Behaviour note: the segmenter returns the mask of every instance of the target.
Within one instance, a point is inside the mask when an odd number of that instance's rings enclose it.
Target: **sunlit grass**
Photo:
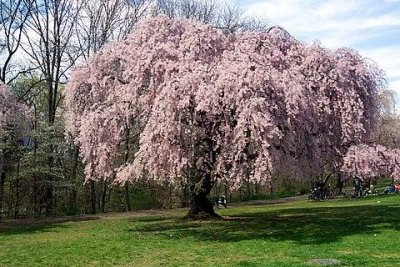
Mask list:
[[[385,196],[357,199],[320,202],[300,201],[282,204],[232,207],[219,210],[220,214],[229,218],[224,221],[188,222],[181,220],[186,211],[148,213],[114,214],[100,217],[90,217],[69,222],[12,227],[0,229],[0,266],[109,266],[113,265],[132,266],[312,266],[312,259],[337,259],[345,266],[400,266],[400,194],[393,196]]]

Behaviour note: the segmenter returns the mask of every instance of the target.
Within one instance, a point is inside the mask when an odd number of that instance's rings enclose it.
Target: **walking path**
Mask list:
[[[28,227],[34,225],[53,224],[69,222],[86,221],[101,219],[116,219],[129,218],[151,216],[169,216],[176,215],[177,212],[181,212],[184,213],[188,208],[177,208],[179,209],[163,210],[153,210],[137,211],[118,213],[110,213],[90,215],[77,215],[73,216],[53,217],[34,218],[22,219],[4,220],[0,220],[0,230],[9,228],[18,227]],[[292,202],[308,199],[306,195],[298,196],[277,199],[257,200],[235,203],[229,203],[227,207],[259,205],[276,204]]]

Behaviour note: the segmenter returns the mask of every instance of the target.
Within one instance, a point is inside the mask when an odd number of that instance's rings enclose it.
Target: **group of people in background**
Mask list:
[[[376,194],[376,192],[374,188],[374,185],[368,180],[363,180],[357,177],[355,177],[353,181],[354,188],[353,197],[360,197],[368,195],[372,195]]]
[[[390,183],[384,191],[385,194],[387,194],[400,193],[400,182],[399,182],[396,184],[395,185],[392,181],[392,183]]]
[[[370,181],[366,180],[363,180],[357,177],[355,177],[353,181],[354,188],[353,197],[360,197],[368,195],[374,195],[379,193],[374,189],[374,185]],[[400,181],[396,184],[392,182],[385,188],[383,193],[386,194],[400,193]]]

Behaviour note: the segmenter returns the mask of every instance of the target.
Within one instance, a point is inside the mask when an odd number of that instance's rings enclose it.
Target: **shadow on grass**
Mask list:
[[[99,219],[99,217],[91,216],[70,216],[66,217],[54,218],[32,219],[22,219],[14,220],[0,221],[0,235],[5,235],[28,234],[38,233],[51,232],[60,229],[66,228],[69,226],[62,223],[73,222],[90,221]]]
[[[150,223],[159,222],[170,221],[174,219],[178,220],[181,218],[179,217],[160,216],[147,216],[145,217],[140,217],[129,219],[130,222]]]
[[[130,230],[137,232],[149,232],[170,238],[176,238],[193,237],[205,241],[232,242],[255,239],[291,241],[301,244],[314,244],[331,243],[339,241],[344,237],[358,234],[369,235],[375,234],[387,229],[400,230],[400,206],[372,205],[365,205],[363,206],[339,207],[323,207],[303,208],[283,209],[279,210],[254,212],[223,221],[201,222],[185,222],[175,218],[169,220],[157,220]]]

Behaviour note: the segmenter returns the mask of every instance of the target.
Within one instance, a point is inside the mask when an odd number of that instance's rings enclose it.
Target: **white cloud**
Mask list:
[[[312,40],[318,37],[329,47],[337,47],[337,41],[333,45],[329,42],[324,42],[324,38],[329,41],[335,38],[342,42],[342,46],[349,46],[363,39],[363,36],[354,33],[361,31],[367,31],[361,35],[368,35],[371,29],[400,26],[400,18],[399,14],[393,13],[382,14],[377,16],[370,16],[372,11],[364,8],[369,3],[366,1],[345,1],[341,0],[325,1],[299,1],[289,0],[285,1],[275,0],[270,0],[256,3],[248,7],[248,14],[252,14],[269,19],[274,24],[278,24],[284,27],[299,37]],[[312,38],[313,32],[316,36]]]
[[[389,79],[388,83],[388,87],[396,92],[400,98],[400,53],[397,51],[400,51],[400,45],[396,45],[394,46],[388,46],[382,47],[366,50],[361,50],[360,53],[364,56],[372,59],[385,71],[387,76]]]
[[[397,9],[383,6],[389,4],[384,1],[368,0],[332,0],[328,1],[308,0],[303,1],[289,0],[270,0],[266,1],[260,1],[247,6],[248,14],[266,18],[273,24],[276,24],[284,27],[295,37],[308,42],[316,39],[320,40],[323,45],[329,48],[348,47],[352,47],[359,50],[362,55],[372,59],[386,72],[389,82],[389,87],[395,90],[400,96],[400,40],[398,36],[400,35],[400,7]],[[393,32],[391,40],[384,40],[391,30]],[[386,0],[386,2],[396,2],[393,0]]]

